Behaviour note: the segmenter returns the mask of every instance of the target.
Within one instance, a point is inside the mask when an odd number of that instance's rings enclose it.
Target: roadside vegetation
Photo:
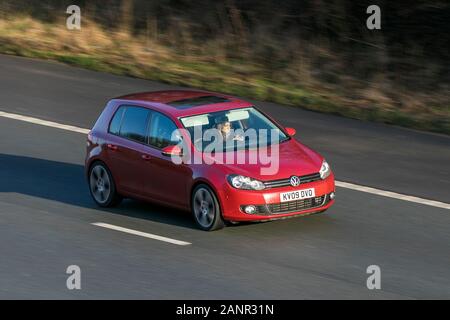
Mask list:
[[[0,53],[53,60],[94,70],[216,91],[364,120],[388,123],[417,129],[450,134],[449,40],[444,27],[447,22],[441,10],[449,10],[449,5],[440,1],[419,2],[407,10],[393,4],[380,5],[383,13],[382,30],[369,31],[366,27],[366,6],[345,1],[335,1],[320,5],[320,1],[287,1],[280,6],[274,1],[225,1],[221,3],[177,0],[153,1],[128,0],[79,2],[82,9],[82,30],[67,31],[65,10],[70,1],[42,1],[33,6],[24,1],[4,1],[0,4]]]

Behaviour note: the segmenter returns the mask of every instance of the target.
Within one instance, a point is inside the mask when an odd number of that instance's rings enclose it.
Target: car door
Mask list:
[[[189,203],[189,196],[188,183],[192,177],[192,170],[186,164],[177,164],[173,163],[170,156],[166,156],[162,154],[162,149],[167,146],[172,145],[176,145],[179,141],[171,139],[173,132],[178,129],[175,123],[168,117],[160,112],[152,111],[151,120],[148,129],[148,145],[142,148],[145,165],[145,169],[142,173],[143,180],[143,190],[149,198],[169,204],[182,207],[187,207]]]
[[[113,175],[119,192],[121,192],[132,195],[142,195],[142,170],[145,168],[142,157],[142,145],[146,143],[147,137],[146,138],[147,129],[150,117],[150,110],[145,108],[134,106],[120,106],[117,111],[111,122],[109,130],[109,140],[106,146],[107,159],[108,165]]]

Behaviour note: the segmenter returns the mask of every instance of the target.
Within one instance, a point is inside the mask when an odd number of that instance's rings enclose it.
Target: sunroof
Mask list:
[[[193,107],[210,104],[229,102],[227,98],[215,96],[201,96],[199,97],[191,98],[180,100],[169,102],[168,105],[172,106],[178,109],[187,109]]]

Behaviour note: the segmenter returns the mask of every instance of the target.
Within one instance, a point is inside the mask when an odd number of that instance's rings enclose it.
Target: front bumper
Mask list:
[[[312,214],[318,212],[328,209],[334,202],[330,195],[335,192],[335,185],[333,173],[327,179],[304,184],[295,188],[289,186],[258,191],[248,190],[239,190],[227,185],[219,195],[222,211],[223,218],[226,220],[237,221],[261,221],[285,218],[291,216]],[[312,198],[280,203],[280,193],[295,190],[306,189],[309,188],[314,188],[316,197]],[[251,214],[245,213],[244,208],[247,205],[254,205],[257,209],[255,213]]]

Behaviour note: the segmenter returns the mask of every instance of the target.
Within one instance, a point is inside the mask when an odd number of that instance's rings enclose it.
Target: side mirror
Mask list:
[[[288,127],[286,128],[285,129],[286,133],[290,136],[292,137],[293,136],[296,134],[296,129]]]
[[[170,145],[172,146],[168,146],[162,149],[162,154],[166,156],[182,156],[182,150],[179,146],[175,145]]]

